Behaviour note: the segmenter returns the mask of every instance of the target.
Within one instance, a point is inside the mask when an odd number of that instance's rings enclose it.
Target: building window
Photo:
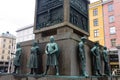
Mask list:
[[[108,10],[109,12],[113,11],[113,5],[111,4],[108,5]]]
[[[7,60],[10,60],[10,56],[9,57],[8,55]]]
[[[94,26],[98,26],[98,19],[94,19],[93,24],[94,22]]]
[[[6,42],[6,39],[2,40],[5,42]]]
[[[8,50],[8,54],[10,54],[10,50]]]
[[[114,22],[114,16],[112,15],[113,16],[109,16],[109,21],[110,23]]]
[[[3,55],[5,52],[5,50],[2,50]]]
[[[115,34],[116,32],[116,31],[115,27],[110,27],[110,34]]]
[[[2,56],[1,59],[4,59],[4,56]]]
[[[99,35],[99,30],[94,30],[94,37],[98,37]]]
[[[11,45],[9,45],[9,49],[11,49]]]
[[[9,40],[9,43],[11,43],[11,40]]]
[[[93,16],[99,15],[98,14],[98,9],[94,9],[93,12]]]
[[[114,47],[116,46],[116,39],[111,39],[111,46]]]
[[[5,44],[3,44],[3,48],[5,48]]]

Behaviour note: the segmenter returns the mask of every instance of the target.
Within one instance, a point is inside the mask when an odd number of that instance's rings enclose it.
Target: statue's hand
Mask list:
[[[45,52],[46,54],[50,54],[46,51]]]
[[[18,58],[17,62],[21,61],[19,60]]]
[[[84,56],[82,56],[82,61],[84,58]]]

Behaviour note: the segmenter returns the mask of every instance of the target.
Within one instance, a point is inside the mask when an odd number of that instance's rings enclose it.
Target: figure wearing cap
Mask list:
[[[94,60],[94,75],[97,76],[101,76],[102,75],[101,72],[101,61],[100,56],[99,43],[97,42],[96,41],[92,49],[91,50]]]
[[[108,54],[107,47],[104,46],[103,49],[102,53],[103,55],[104,67],[104,71],[105,75],[106,75],[110,76],[110,72],[109,63],[109,59]]]
[[[86,37],[81,37],[81,40],[79,44],[79,55],[81,63],[81,66],[82,76],[86,76],[87,78],[88,75],[86,69],[86,62],[85,49],[85,43],[87,39]]]
[[[14,66],[14,72],[12,73],[19,73],[20,71],[21,61],[22,49],[19,42],[18,44],[17,42],[17,47],[15,57],[13,62]]]
[[[38,49],[40,49],[37,42],[35,41],[34,41],[30,51],[30,57],[28,63],[28,68],[32,69],[31,70],[29,74],[36,74],[36,70],[38,67],[38,58],[37,57],[39,53],[40,55],[40,50]]]

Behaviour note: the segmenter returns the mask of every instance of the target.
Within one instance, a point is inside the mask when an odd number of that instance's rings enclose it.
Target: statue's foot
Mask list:
[[[86,73],[85,74],[81,74],[83,75],[81,76],[88,77],[88,74]]]
[[[105,76],[111,76],[111,74],[107,73],[109,74],[105,74]]]
[[[100,75],[96,73],[93,75],[98,76]]]
[[[34,74],[30,72],[28,73],[27,74],[27,75],[31,75]]]
[[[86,77],[88,77],[88,74],[83,75]]]
[[[43,75],[47,75],[46,71],[45,73],[44,71]]]
[[[35,73],[33,73],[33,75],[38,75]]]
[[[99,76],[102,76],[101,72],[100,74],[99,72]]]
[[[59,73],[56,73],[57,76],[59,76]]]
[[[16,74],[16,72],[12,72],[12,74]]]

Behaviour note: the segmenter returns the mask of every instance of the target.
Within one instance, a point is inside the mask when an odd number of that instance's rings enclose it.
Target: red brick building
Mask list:
[[[114,68],[119,68],[118,57],[118,49],[115,47],[118,45],[120,45],[120,0],[103,0],[103,8],[104,22],[105,37],[105,45],[109,48],[107,49],[111,52],[110,56],[112,56],[110,59],[111,63],[110,63],[112,68],[113,68],[114,71]],[[116,64],[115,62],[116,60]]]

